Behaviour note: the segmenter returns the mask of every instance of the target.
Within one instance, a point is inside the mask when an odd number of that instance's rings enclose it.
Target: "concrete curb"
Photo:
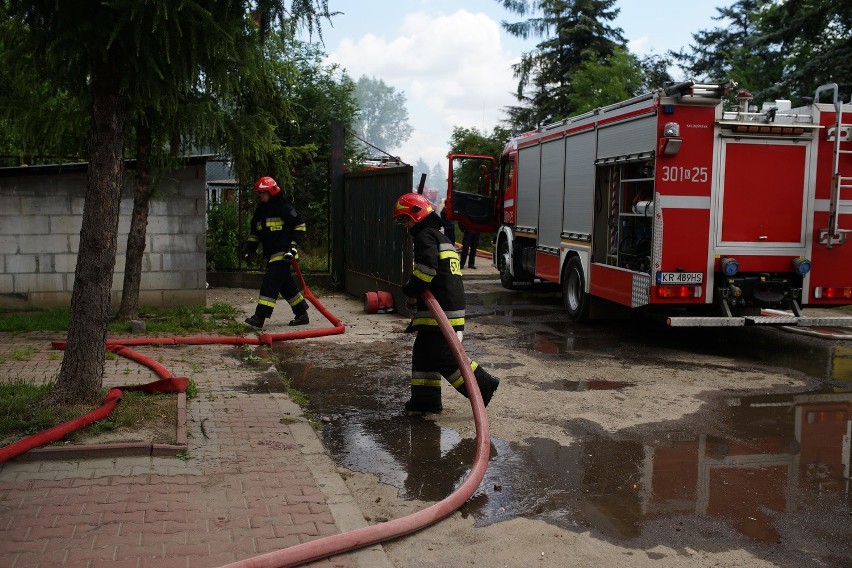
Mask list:
[[[327,453],[313,427],[308,422],[300,422],[289,425],[294,441],[298,444],[307,466],[325,497],[333,519],[341,532],[345,532],[369,526],[360,508]],[[347,553],[358,566],[373,568],[394,568],[380,543],[372,546]]]
[[[141,441],[135,442],[122,442],[99,444],[84,444],[64,446],[52,446],[35,448],[17,457],[13,461],[21,462],[45,460],[55,460],[64,461],[132,456],[175,457],[179,454],[187,451],[187,399],[185,393],[178,393],[177,402],[177,419],[176,444],[162,444]]]

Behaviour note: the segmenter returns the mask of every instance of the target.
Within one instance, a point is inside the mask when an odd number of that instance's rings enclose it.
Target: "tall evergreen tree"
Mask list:
[[[827,0],[738,0],[729,6],[717,9],[720,26],[693,34],[694,45],[672,54],[687,74],[701,80],[717,80],[732,79],[752,92],[758,101],[779,98],[798,98],[812,95],[818,85],[835,81],[844,93],[852,92],[852,3]]]
[[[704,82],[720,82],[732,80],[761,98],[779,82],[783,69],[785,54],[779,52],[761,39],[760,23],[761,14],[772,5],[773,0],[738,0],[729,6],[716,8],[717,14],[713,19],[720,22],[719,26],[692,34],[693,42],[689,47],[670,54],[688,77]]]
[[[764,52],[771,53],[773,58],[784,63],[775,83],[765,89],[766,98],[782,98],[812,96],[818,85],[835,82],[847,102],[852,92],[852,3],[832,0],[785,0],[781,2],[769,2],[757,18],[758,33],[755,42]]]
[[[612,53],[614,48],[626,45],[622,30],[611,25],[619,12],[614,0],[496,0],[510,11],[527,19],[510,23],[503,21],[503,27],[508,33],[521,38],[539,37],[543,39],[533,51],[524,53],[513,69],[518,82],[516,97],[521,104],[507,108],[508,121],[515,129],[528,130],[540,124],[556,120],[574,113],[569,97],[574,93],[573,76],[583,63],[594,57],[605,61]]]

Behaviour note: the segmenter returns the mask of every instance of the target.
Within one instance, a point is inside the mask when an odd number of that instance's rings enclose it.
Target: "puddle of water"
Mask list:
[[[529,337],[526,347],[539,353],[563,355],[583,351],[600,351],[617,348],[623,341],[615,335],[601,335],[584,332],[572,333],[568,335],[562,335],[545,331],[534,331]]]
[[[852,393],[826,390],[809,393],[744,397],[728,400],[721,432],[709,433],[687,427],[672,427],[644,433],[620,432],[612,436],[585,432],[579,443],[564,447],[549,439],[528,439],[525,444],[497,444],[498,457],[492,460],[478,498],[465,507],[480,526],[519,516],[538,518],[568,529],[575,527],[591,529],[618,540],[637,539],[671,545],[671,536],[664,527],[680,526],[678,540],[701,540],[708,531],[724,536],[729,533],[754,543],[780,544],[790,554],[799,554],[799,544],[806,541],[811,554],[852,558],[852,500],[850,496],[849,459],[852,430]],[[490,489],[499,484],[501,491]]]
[[[272,360],[268,358],[268,353],[264,350],[247,350],[241,347],[235,347],[228,353],[231,357],[252,368],[257,369],[258,375],[256,379],[241,384],[231,388],[236,391],[250,394],[269,393],[287,393],[288,391],[286,383],[276,369]]]
[[[475,449],[474,439],[462,439],[456,430],[439,427],[433,420],[419,416],[408,416],[403,410],[403,404],[409,395],[409,372],[406,357],[400,357],[394,347],[385,345],[359,346],[358,366],[351,365],[351,353],[343,348],[335,349],[325,345],[316,347],[323,351],[320,357],[311,346],[309,358],[290,346],[275,347],[281,359],[279,370],[288,377],[292,386],[306,394],[309,401],[309,410],[323,421],[322,430],[323,441],[338,466],[378,476],[381,482],[397,487],[405,498],[430,501],[443,499],[454,490],[456,484],[468,471]],[[304,359],[313,359],[340,366],[315,366]]]
[[[468,306],[506,306],[523,305],[528,307],[532,304],[541,305],[550,305],[554,307],[562,306],[561,293],[557,285],[541,285],[529,289],[513,291],[502,290],[494,292],[476,293],[470,293],[466,295]]]
[[[623,381],[614,381],[598,379],[586,380],[571,380],[563,379],[540,384],[539,390],[556,390],[571,391],[604,390],[615,390],[635,386],[635,383]]]
[[[285,395],[288,391],[287,386],[282,377],[275,371],[262,373],[257,379],[251,382],[245,382],[237,386],[233,387],[233,390],[249,394],[284,393]]]
[[[505,318],[540,318],[550,316],[559,315],[559,311],[555,309],[532,308],[526,307],[508,307],[502,306],[488,306],[472,309],[470,314],[474,319],[489,316],[493,316]]]

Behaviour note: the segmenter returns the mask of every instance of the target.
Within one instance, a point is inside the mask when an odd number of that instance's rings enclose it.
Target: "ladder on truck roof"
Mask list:
[[[839,228],[839,205],[842,189],[852,189],[852,176],[842,176],[840,170],[840,154],[852,154],[852,150],[841,150],[840,143],[852,141],[852,124],[843,124],[843,103],[839,95],[838,86],[835,82],[819,86],[815,94],[814,102],[818,103],[820,95],[824,92],[833,91],[833,98],[832,103],[835,109],[835,126],[827,130],[827,141],[833,141],[832,180],[829,209],[829,227],[820,231],[819,242],[831,248],[833,244],[844,244],[848,235],[852,230]]]

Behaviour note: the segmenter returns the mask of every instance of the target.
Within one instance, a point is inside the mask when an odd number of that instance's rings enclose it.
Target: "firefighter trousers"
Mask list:
[[[463,396],[468,397],[467,387],[450,348],[441,332],[437,330],[419,330],[414,342],[412,354],[411,400],[406,405],[406,409],[415,411],[438,412],[442,411],[441,394],[441,381],[446,380]],[[489,374],[476,361],[471,361],[470,365],[486,407],[500,381]]]
[[[303,314],[307,311],[308,305],[302,294],[295,284],[290,268],[290,264],[282,260],[276,260],[268,262],[264,278],[261,285],[258,303],[255,313],[257,317],[265,319],[271,317],[279,295],[285,299],[291,307],[295,316]]]

